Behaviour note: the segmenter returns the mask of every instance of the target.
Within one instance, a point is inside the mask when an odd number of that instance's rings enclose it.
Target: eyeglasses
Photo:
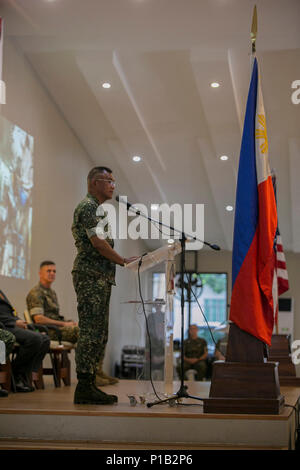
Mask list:
[[[95,181],[103,181],[109,184],[110,184],[110,185],[115,187],[116,186],[116,182],[112,180],[108,179],[98,179]]]

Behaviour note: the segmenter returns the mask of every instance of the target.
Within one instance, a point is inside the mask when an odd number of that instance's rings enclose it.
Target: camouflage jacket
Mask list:
[[[5,364],[6,362],[6,358],[13,350],[16,339],[14,335],[11,332],[1,328],[1,325],[0,328],[0,339],[4,344],[4,348],[0,346],[0,364]]]
[[[73,271],[91,276],[102,277],[111,284],[115,284],[115,275],[116,265],[112,262],[100,254],[98,250],[94,248],[90,240],[91,237],[96,235],[101,236],[101,234],[105,235],[105,238],[112,248],[114,247],[114,241],[112,241],[110,224],[107,220],[107,213],[103,209],[96,198],[88,193],[86,197],[79,203],[74,212],[72,228],[72,232],[77,250],[77,254],[73,266]]]
[[[32,317],[35,315],[43,315],[54,320],[64,321],[64,317],[59,314],[59,306],[56,293],[53,289],[45,287],[40,282],[38,285],[31,289],[26,298],[27,307],[29,312]]]
[[[196,358],[200,357],[204,354],[207,347],[206,341],[202,338],[197,337],[199,338],[193,339],[188,339],[184,341],[184,355],[188,358]]]

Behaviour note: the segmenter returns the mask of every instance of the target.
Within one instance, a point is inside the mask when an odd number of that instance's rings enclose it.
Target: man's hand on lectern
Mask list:
[[[141,257],[138,256],[133,256],[129,258],[124,258],[124,265],[126,265],[135,261]]]

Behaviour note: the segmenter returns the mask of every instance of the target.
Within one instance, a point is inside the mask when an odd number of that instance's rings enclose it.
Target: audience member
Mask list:
[[[206,360],[208,356],[207,343],[203,338],[198,337],[198,327],[195,323],[189,326],[189,338],[184,341],[184,378],[186,378],[186,372],[191,369],[196,371],[195,381],[196,380],[200,381],[204,379],[206,375],[207,367]],[[181,364],[179,364],[177,368],[178,373],[181,378]]]
[[[56,266],[54,262],[50,261],[43,261],[40,266],[39,277],[39,283],[31,289],[27,296],[26,301],[28,310],[34,322],[49,326],[53,325],[59,327],[62,336],[62,340],[70,342],[74,344],[77,343],[79,334],[79,328],[77,323],[72,320],[67,320],[60,314],[60,310],[56,293],[51,287],[56,277]],[[49,336],[53,339],[57,339],[55,332],[55,330],[49,329]]]
[[[1,322],[0,324],[0,365],[6,363],[9,355],[13,350],[14,345],[16,341],[15,337],[11,332],[4,330],[4,326]],[[1,383],[0,386],[0,397],[4,397],[8,396],[8,392],[2,388]]]
[[[17,313],[8,299],[2,291],[0,291],[0,321],[6,330],[13,334],[19,346],[18,347],[16,356],[12,363],[12,368],[17,392],[26,392],[35,391],[31,384],[32,372],[38,372],[38,371],[42,364],[43,359],[49,350],[50,340],[48,336],[28,329],[27,323],[20,319],[17,315]]]

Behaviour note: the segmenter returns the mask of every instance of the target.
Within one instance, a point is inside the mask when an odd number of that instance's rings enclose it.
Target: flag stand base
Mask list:
[[[274,362],[265,362],[265,357],[266,349],[265,344],[253,336],[239,329],[236,325],[231,323],[229,333],[226,360],[214,362],[209,399],[203,399],[204,413],[241,414],[279,414],[282,410],[284,406],[284,398],[280,393],[280,389],[278,371],[278,363]]]
[[[278,369],[279,379],[280,385],[285,386],[300,386],[300,377],[296,377],[296,369],[293,363],[291,358],[291,354],[290,335],[278,334],[274,334],[272,337],[272,342],[269,353],[269,360],[275,362],[279,363]]]
[[[280,393],[277,363],[270,362],[262,363],[234,363],[218,361],[214,363],[212,379],[209,398],[204,399],[204,413],[250,414],[280,414],[284,405],[284,398]]]

